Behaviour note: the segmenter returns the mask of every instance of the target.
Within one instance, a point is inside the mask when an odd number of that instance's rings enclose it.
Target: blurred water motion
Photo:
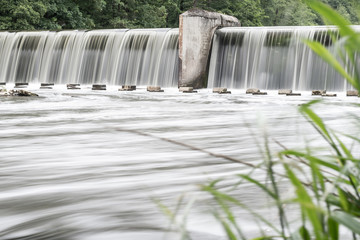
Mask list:
[[[221,154],[255,164],[262,160],[261,151],[265,128],[273,151],[281,149],[274,141],[278,141],[289,147],[320,146],[324,143],[297,110],[298,105],[312,99],[312,97],[290,98],[271,95],[264,98],[237,93],[230,95],[214,95],[205,90],[190,95],[178,93],[176,89],[167,89],[163,94],[152,94],[141,90],[129,93],[111,91],[96,93],[86,90],[70,93],[57,88],[50,92],[36,90],[43,97],[38,99],[0,98],[0,147],[1,151],[0,172],[0,210],[0,239],[178,239],[176,232],[166,233],[170,222],[157,206],[154,198],[173,208],[181,195],[185,196],[185,201],[197,200],[189,215],[188,226],[193,239],[222,239],[223,232],[212,218],[207,203],[209,196],[199,190],[198,184],[204,184],[214,179],[224,178],[223,188],[234,183],[232,176],[237,173],[245,173],[250,169],[246,166],[215,157],[200,151],[196,151],[175,142],[183,143],[215,153]],[[359,99],[341,97],[327,100],[316,109],[327,123],[346,132],[354,132],[347,117],[350,113],[359,115],[355,107],[344,103],[353,101],[359,103]],[[243,186],[238,193],[242,200],[269,217],[275,218],[266,206],[266,200],[256,188],[248,184]],[[250,237],[257,230],[257,226],[248,221],[248,216],[245,212],[238,216]],[[284,188],[284,194],[291,190]],[[259,172],[259,177],[263,176],[264,172]],[[171,143],[163,138],[175,141]]]

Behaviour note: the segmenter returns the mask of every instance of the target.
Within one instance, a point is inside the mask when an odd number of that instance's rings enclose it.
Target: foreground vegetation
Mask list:
[[[118,28],[151,28],[178,27],[178,15],[194,7],[197,7],[212,11],[216,11],[235,16],[240,20],[243,26],[317,25],[321,25],[325,23],[318,14],[306,5],[305,0],[0,0],[0,30],[35,30],[48,29],[52,30],[71,29]],[[321,0],[337,10],[343,17],[353,24],[360,24],[356,13],[359,8],[359,0]]]

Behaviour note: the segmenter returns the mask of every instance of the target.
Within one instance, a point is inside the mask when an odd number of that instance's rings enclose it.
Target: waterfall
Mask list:
[[[73,83],[89,84],[96,83],[106,83],[116,85],[159,85],[165,87],[177,86],[178,80],[178,29],[144,29],[124,30],[115,30],[71,31],[49,32],[0,32],[0,82],[28,82],[32,83],[45,82],[60,84]]]
[[[336,71],[313,52],[304,43],[305,39],[315,40],[326,46],[329,50],[333,52],[338,50],[338,44],[333,44],[332,38],[338,38],[338,32],[335,27],[317,26],[319,27],[261,27],[239,28],[224,28],[217,31],[214,37],[213,42],[209,71],[208,87],[249,88],[251,87],[263,89],[287,89],[304,90],[325,89],[335,91],[342,91],[349,87],[346,82]]]

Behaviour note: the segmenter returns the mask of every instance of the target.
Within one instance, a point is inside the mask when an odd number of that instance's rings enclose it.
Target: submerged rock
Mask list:
[[[6,89],[2,89],[0,92],[0,96],[13,96],[30,97],[38,97],[38,95],[34,93],[28,91],[22,90],[13,90],[7,91]]]
[[[325,97],[336,97],[337,95],[338,94],[328,93],[327,94],[323,94],[320,96]]]
[[[179,91],[185,93],[197,93],[197,91],[195,91],[194,92],[193,87],[179,87]]]
[[[267,92],[262,92],[258,91],[260,92],[253,92],[252,95],[267,95]]]
[[[292,93],[287,93],[286,96],[301,96],[301,93],[294,93],[290,92]]]

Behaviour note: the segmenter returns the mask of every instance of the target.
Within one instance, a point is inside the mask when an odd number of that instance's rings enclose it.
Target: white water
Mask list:
[[[176,235],[164,234],[170,223],[152,199],[158,199],[173,209],[180,196],[184,194],[187,200],[198,198],[192,209],[187,225],[196,240],[222,239],[224,233],[212,218],[208,205],[209,196],[199,190],[198,184],[205,184],[214,179],[224,178],[223,190],[236,180],[235,174],[249,172],[248,167],[206,154],[159,138],[167,138],[215,153],[221,154],[255,164],[261,162],[265,128],[269,136],[270,148],[274,151],[281,149],[274,141],[279,141],[287,147],[324,146],[323,142],[312,128],[298,112],[298,105],[312,99],[309,92],[303,92],[303,97],[286,97],[270,91],[268,96],[246,96],[243,90],[234,92],[230,95],[216,95],[205,89],[198,94],[183,94],[174,89],[165,89],[165,93],[147,93],[143,87],[135,92],[118,92],[115,86],[104,92],[93,92],[88,88],[68,92],[63,85],[57,85],[55,90],[37,90],[40,86],[32,84],[29,89],[39,94],[42,98],[0,98],[0,179],[0,222],[0,239],[84,239],[88,240],[179,239]],[[327,99],[315,109],[334,129],[358,135],[359,131],[351,122],[359,117],[359,109],[349,103],[360,103],[358,98],[347,98],[340,92],[340,97]],[[267,208],[268,204],[266,197],[253,185],[244,183],[234,195],[276,223],[276,214]],[[249,220],[249,215],[244,211],[240,211],[237,216],[248,237],[258,235],[258,226]],[[291,189],[285,188],[281,190],[286,197],[292,195]],[[263,180],[267,176],[262,172],[258,172],[256,177]]]
[[[332,44],[331,37],[328,33],[330,31],[337,35],[334,27],[265,27],[243,28],[224,28],[217,31],[214,37],[209,74],[208,87],[246,88],[277,89],[310,90],[323,89],[334,91],[345,91],[351,88],[337,72],[320,58],[308,47],[304,43],[305,39],[315,40],[327,47],[330,51],[334,53],[338,51],[336,44]],[[354,27],[360,30],[358,26]]]
[[[94,83],[104,83],[116,85],[159,85],[165,87],[177,86],[178,79],[178,29],[142,29],[138,30],[101,30],[87,31],[37,32],[20,32],[14,33],[0,32],[0,82],[28,82],[33,83],[47,82],[60,84],[71,83],[89,84]]]

